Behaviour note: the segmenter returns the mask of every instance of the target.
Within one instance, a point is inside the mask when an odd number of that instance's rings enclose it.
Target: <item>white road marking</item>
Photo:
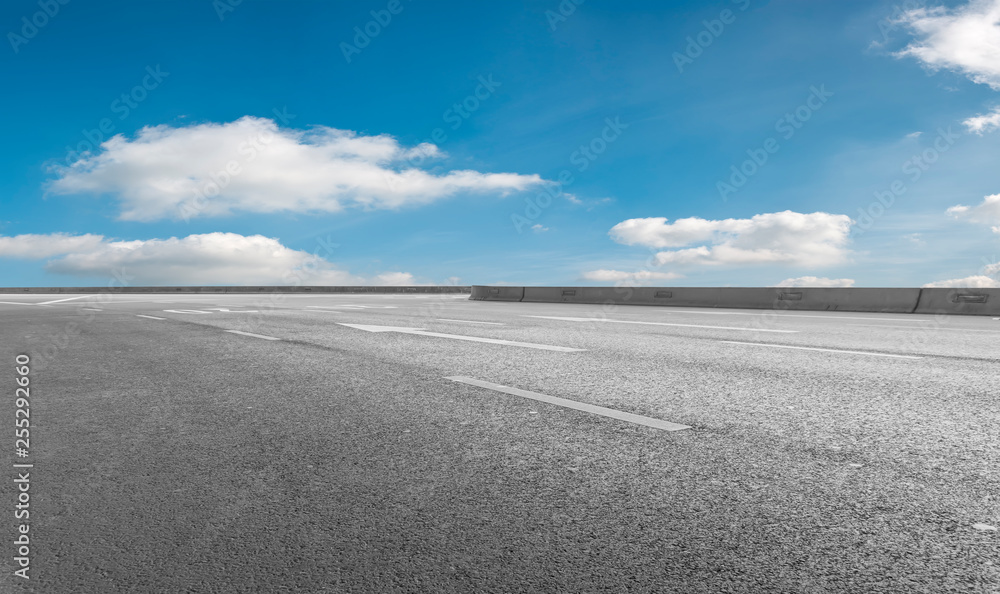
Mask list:
[[[322,309],[318,310],[313,310],[305,309],[300,311],[306,311],[312,313],[329,313],[344,314],[348,312],[346,312],[333,310],[324,310]]]
[[[919,331],[947,331],[970,332],[977,332],[998,333],[998,330],[993,330],[970,328],[957,328],[930,326],[912,327],[905,327],[885,325],[857,324],[851,324],[849,325],[844,325],[845,328],[888,328],[908,330]]]
[[[198,310],[176,309],[169,309],[162,311],[170,313],[187,314],[209,314],[210,312]]]
[[[152,316],[140,314],[136,314],[137,317],[139,317],[157,320],[165,320],[165,318]]]
[[[761,343],[753,343],[733,341],[718,341],[723,343],[778,348],[827,352],[850,354],[910,359],[919,359],[924,358],[919,356],[899,355],[883,353],[877,353],[860,351],[829,349],[823,348],[792,346]]]
[[[84,298],[97,296],[95,295],[82,295],[80,296],[72,297],[44,302],[39,303],[36,305],[46,305],[64,302]]]
[[[395,309],[399,307],[395,306],[371,305],[346,304],[341,305],[319,306],[307,306],[308,308],[329,309],[338,308],[361,309]]]
[[[450,319],[440,319],[440,318],[436,320],[443,321],[457,322],[478,324],[499,325],[504,325],[506,324],[500,323],[481,321],[466,320]]]
[[[206,308],[213,311],[217,311],[229,313],[258,313],[258,310],[244,310],[232,311],[228,309],[224,308]]]
[[[677,327],[683,327],[730,330],[761,332],[784,333],[797,333],[800,331],[792,330],[764,329],[755,328],[714,326],[670,323],[604,319],[600,318],[588,318],[566,317],[526,315],[526,317],[566,321],[585,322],[598,322],[662,326]]]
[[[83,307],[82,310],[95,311],[103,311],[103,309],[95,308],[91,308]]]
[[[138,303],[162,303],[157,301],[141,300],[131,300],[121,301],[114,299],[112,299],[107,302],[110,304]],[[173,303],[171,302],[161,302],[164,303]]]
[[[350,324],[339,323],[341,325],[370,332],[394,332],[441,338],[515,346],[561,352],[581,352],[587,350],[573,348],[540,344],[485,338],[462,335],[455,335],[424,331],[422,328],[397,327]]]
[[[560,406],[629,422],[668,431],[689,429],[692,427],[662,420],[599,406],[588,404],[553,396],[506,386],[462,376],[445,377],[445,379],[501,392]]]
[[[234,330],[226,330],[226,332],[231,333],[264,339],[267,340],[282,340],[279,338],[273,337],[251,333]]]
[[[836,315],[836,312],[831,311],[830,313],[835,315],[825,315],[783,314],[775,314],[778,316],[792,318],[817,318],[834,320],[851,319],[874,321],[920,322],[925,320],[921,319],[881,318],[842,316]],[[715,315],[734,315],[755,316],[770,315],[762,313],[742,312],[697,311],[699,310],[680,310],[678,311],[668,311],[662,312],[668,314],[681,313]],[[769,313],[774,313],[774,310],[769,310]]]
[[[40,304],[28,302],[14,302],[0,301],[0,304],[22,305],[24,305],[35,306]]]

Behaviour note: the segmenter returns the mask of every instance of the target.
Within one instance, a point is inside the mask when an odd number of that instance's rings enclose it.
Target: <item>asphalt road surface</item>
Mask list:
[[[30,581],[15,576],[19,520],[15,518],[21,468],[11,468],[2,489],[6,509],[3,591],[89,593],[138,592],[1000,592],[1000,402],[1000,319],[973,317],[478,302],[459,296],[120,294],[90,295],[0,295],[1,365],[8,402],[1,407],[9,464],[30,464]],[[26,457],[15,456],[15,358],[30,355],[30,449]]]

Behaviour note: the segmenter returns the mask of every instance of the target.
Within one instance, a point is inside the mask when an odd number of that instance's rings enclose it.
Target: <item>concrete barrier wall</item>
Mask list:
[[[502,287],[472,286],[470,299],[474,300],[497,301],[521,301],[524,295],[525,287]]]
[[[917,307],[920,290],[908,288],[775,288],[757,289],[721,288],[719,307],[737,307],[811,311],[842,311],[896,313],[912,313]]]
[[[524,302],[655,305],[682,307],[708,307],[723,308],[853,311],[867,311],[893,313],[910,313],[917,307],[919,289],[913,289],[775,288],[746,288],[636,287],[524,287]]]
[[[944,314],[987,315],[1000,316],[1000,289],[977,289],[930,288],[922,289],[915,313],[930,314]]]
[[[204,287],[142,287],[126,286],[124,287],[0,287],[0,294],[26,293],[53,294],[51,293],[79,294],[120,293],[229,293],[233,294],[264,293],[344,293],[357,294],[361,293],[384,294],[470,294],[471,286],[290,286],[226,286]]]
[[[816,311],[840,311],[894,313],[938,313],[980,315],[1000,315],[1000,289],[929,289],[907,288],[786,288],[732,287],[710,288],[680,287],[495,287],[473,286],[471,299],[544,303],[569,303],[623,305],[656,305],[663,306]]]

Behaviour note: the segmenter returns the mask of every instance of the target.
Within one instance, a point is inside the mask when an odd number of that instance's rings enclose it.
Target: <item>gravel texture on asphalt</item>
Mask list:
[[[3,591],[97,593],[126,592],[1000,592],[1000,519],[999,322],[990,318],[686,309],[480,302],[444,297],[324,295],[117,295],[39,306],[45,295],[5,297],[26,305],[0,305],[1,350],[12,395],[14,355],[31,353],[32,581],[4,576]],[[689,430],[668,433],[444,379],[463,376],[689,425]],[[393,332],[367,332],[340,324],[376,325],[586,349],[568,353]],[[582,317],[742,328],[738,330],[555,320],[528,316]],[[859,351],[863,354],[781,349],[725,341]],[[13,404],[0,412],[13,446]],[[7,556],[12,557],[15,522],[9,513]],[[10,479],[2,487],[12,511],[16,488]],[[226,329],[280,338],[270,342]],[[879,354],[917,355],[919,359],[883,358]]]

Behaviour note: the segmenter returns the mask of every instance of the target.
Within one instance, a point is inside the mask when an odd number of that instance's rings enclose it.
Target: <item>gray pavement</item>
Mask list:
[[[15,354],[31,354],[31,581],[5,576],[5,592],[1000,592],[1000,512],[998,378],[1000,319],[973,317],[475,302],[453,296],[302,295],[102,295],[72,299],[64,295],[0,295],[3,362],[11,395]],[[691,426],[687,431],[663,431],[445,379],[456,375]],[[11,542],[16,486],[8,479],[4,489]],[[13,402],[1,408],[14,462]],[[514,345],[509,342],[580,350],[564,351]],[[444,335],[508,342],[465,341]]]

